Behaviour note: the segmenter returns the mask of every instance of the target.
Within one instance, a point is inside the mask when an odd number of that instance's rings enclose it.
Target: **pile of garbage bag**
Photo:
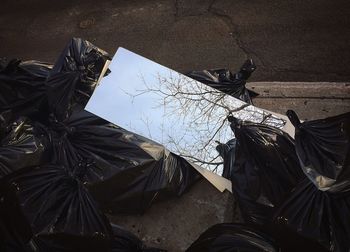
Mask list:
[[[219,143],[217,150],[224,161],[223,177],[230,179],[232,183],[232,190],[239,205],[244,221],[253,228],[253,232],[261,229],[280,241],[278,251],[293,251],[297,250],[310,251],[350,251],[350,224],[348,220],[350,215],[350,113],[313,121],[301,122],[294,111],[288,110],[287,115],[295,128],[295,140],[279,129],[261,124],[240,121],[232,116],[228,116],[235,138],[225,143]],[[237,74],[233,74],[226,69],[195,71],[190,72],[188,76],[251,104],[253,99],[257,94],[245,88],[246,80],[255,69],[254,63],[249,59]],[[235,232],[235,224],[222,224],[211,228],[202,234],[194,244],[190,247],[188,251],[240,251],[245,249],[249,251],[263,251],[262,249],[245,247],[240,244],[259,244],[256,239],[251,239],[249,243],[244,235],[237,235],[241,239],[232,238],[226,239]],[[267,251],[272,251],[269,246],[265,245]]]
[[[350,178],[350,112],[340,115],[323,119],[305,122],[301,123],[294,111],[287,111],[287,114],[296,129],[295,134],[295,147],[300,163],[301,168],[306,175],[306,179],[300,181],[288,198],[283,203],[275,213],[276,220],[283,223],[304,236],[315,240],[331,251],[350,251],[350,223],[347,218],[350,214],[350,192],[349,188]]]
[[[110,59],[108,54],[85,40],[74,38],[66,47],[54,65],[33,61],[12,60],[5,66],[0,66],[0,225],[0,251],[164,251],[156,248],[147,248],[138,238],[122,228],[110,223],[105,213],[143,213],[155,202],[172,196],[176,197],[181,195],[200,178],[198,172],[184,159],[168,151],[161,145],[110,123],[88,112],[83,109],[91,96],[106,60]]]
[[[281,251],[287,251],[301,236],[307,239],[295,250],[312,251],[350,251],[350,223],[347,218],[350,214],[350,192],[349,188],[350,178],[350,113],[313,121],[301,122],[294,111],[287,111],[287,115],[295,128],[295,140],[279,129],[265,125],[241,121],[231,116],[227,119],[231,122],[231,127],[236,137],[225,144],[221,144],[216,147],[224,159],[224,169],[230,177],[232,182],[232,190],[238,202],[245,222],[257,230],[261,229],[274,238],[285,241],[279,244]],[[218,242],[215,235],[215,246],[227,246],[227,241]],[[219,251],[208,244],[209,251]],[[203,240],[207,233],[205,232],[198,240]],[[316,242],[323,247],[315,248]],[[192,246],[196,247],[198,243],[203,243],[198,241]],[[305,249],[307,244],[311,250]],[[222,249],[221,251],[233,251]],[[260,251],[260,249],[248,251]],[[291,236],[295,236],[292,240]]]
[[[105,213],[143,214],[154,202],[183,195],[201,176],[185,159],[169,151],[160,144],[110,123],[84,110],[85,105],[91,96],[106,62],[110,57],[107,53],[85,40],[73,38],[53,65],[36,61],[11,60],[6,66],[0,66],[0,237],[0,251],[110,251],[114,252],[139,251],[165,251],[158,248],[149,248],[136,236],[123,228],[110,222]],[[301,122],[295,112],[290,110],[287,115],[295,128],[295,139],[279,129],[266,125],[238,120],[231,115],[227,118],[230,122],[235,138],[226,143],[217,145],[217,150],[224,161],[223,176],[231,180],[233,194],[238,202],[245,224],[229,223],[219,224],[207,229],[186,251],[332,251],[337,252],[350,251],[350,113],[313,121]],[[250,104],[257,94],[245,88],[246,81],[256,67],[252,60],[247,60],[235,75],[226,69],[196,71],[188,72],[188,76]]]

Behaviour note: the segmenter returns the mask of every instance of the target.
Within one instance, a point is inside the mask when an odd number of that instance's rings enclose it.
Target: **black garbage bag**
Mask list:
[[[15,120],[20,116],[28,116],[35,120],[46,119],[48,114],[45,82],[52,66],[46,63],[35,61],[26,61],[22,62],[19,60],[11,60],[4,69],[0,70],[0,113],[6,111],[10,111],[12,116],[9,120]]]
[[[0,183],[4,177],[10,176],[18,171],[29,166],[36,166],[42,164],[45,160],[45,138],[38,135],[35,125],[27,118],[21,117],[1,130],[4,132],[0,136],[3,135],[0,141]]]
[[[61,121],[69,117],[72,106],[76,103],[85,105],[93,92],[106,61],[110,59],[108,53],[102,50],[85,40],[78,38],[73,38],[68,44],[59,57],[49,74],[47,81],[47,91],[50,110],[53,113],[57,120]]]
[[[301,123],[294,111],[290,110],[286,113],[295,127],[295,133],[296,149],[303,171],[319,190],[333,192],[342,192],[350,190],[350,112],[348,113],[324,119],[309,121]]]
[[[148,247],[144,245],[142,241],[140,239],[130,232],[117,225],[113,224],[111,224],[113,230],[112,251],[113,252],[165,252],[166,250],[155,248]]]
[[[349,219],[350,213],[350,192],[348,191],[344,193],[331,193],[327,191],[321,191],[307,178],[306,178],[298,184],[292,194],[279,208],[275,215],[276,221],[289,227],[296,232],[306,237],[316,240],[322,245],[330,251],[342,252],[346,251],[350,251],[350,223]]]
[[[154,203],[158,201],[166,200],[172,197],[178,197],[188,190],[191,185],[201,177],[196,171],[187,161],[180,157],[171,153],[165,154],[161,159],[130,168],[121,172],[112,179],[106,181],[89,187],[91,193],[101,205],[105,209],[112,213],[143,213]]]
[[[233,75],[229,70],[225,69],[208,70],[198,71],[193,71],[185,74],[191,78],[208,85],[230,95],[248,103],[253,104],[251,99],[259,95],[252,91],[245,88],[246,80],[250,77],[251,73],[255,71],[256,67],[252,60],[248,59],[242,66],[239,72]]]
[[[234,166],[235,159],[235,155],[236,139],[234,138],[224,144],[223,143],[219,143],[216,148],[222,158],[223,158],[224,162],[222,175],[224,178],[231,179],[232,175],[232,170]]]
[[[92,93],[106,61],[110,58],[107,53],[88,42],[79,38],[73,38],[61,54],[54,66],[44,63],[36,61],[27,61],[13,60],[9,62],[7,66],[0,69],[0,113],[7,110],[11,110],[14,121],[19,116],[27,116],[35,120],[43,122],[47,119],[49,112],[53,112],[56,117],[60,120],[67,118],[72,104],[77,103],[85,104]]]
[[[7,182],[9,181],[1,180],[0,183],[0,243],[0,251],[7,252],[11,252],[24,251],[28,248],[28,244],[33,236],[32,231],[30,225],[27,221],[22,212],[20,208],[20,204],[16,196],[16,189]]]
[[[238,252],[242,251],[249,252],[256,252],[261,251],[272,252],[277,252],[281,249],[276,245],[274,240],[267,235],[259,231],[244,224],[222,223],[223,224],[218,224],[211,227],[203,233],[200,236],[186,251],[189,252]]]
[[[51,146],[51,162],[75,169],[83,164],[84,170],[81,178],[102,207],[114,212],[139,213],[143,212],[156,200],[160,200],[169,196],[180,196],[200,177],[197,171],[184,159],[167,151],[164,147],[148,139],[123,129],[104,120],[84,110],[79,106],[75,106],[71,116],[63,122],[52,121],[47,130]]]
[[[96,251],[126,252],[165,252],[166,250],[156,248],[146,247],[140,239],[130,232],[121,227],[111,223],[112,231],[112,235],[110,243],[110,247],[106,250],[101,250],[104,248],[96,248],[95,246]],[[40,252],[73,252],[77,251],[72,248],[72,246],[68,247],[61,242],[58,242],[57,239],[48,239],[46,236],[43,240],[43,237],[35,237],[28,243],[27,247],[27,251]],[[83,247],[79,247],[79,251],[85,251]],[[74,240],[75,243],[84,241]],[[89,249],[86,251],[92,251]]]
[[[285,199],[300,180],[304,178],[295,150],[293,139],[286,133],[276,128],[269,126],[260,124],[240,122],[232,117],[228,119],[232,121],[231,126],[235,134],[237,140],[234,166],[232,169],[232,189],[238,200],[243,217],[248,222],[262,224],[272,220],[273,214],[276,209]]]
[[[31,241],[34,248],[38,246],[37,251],[46,251],[42,248],[46,246],[53,249],[48,251],[67,251],[110,251],[111,228],[107,219],[99,209],[97,204],[83,184],[80,178],[81,174],[77,172],[73,173],[65,167],[56,165],[46,165],[44,166],[32,167],[10,179],[11,186],[15,187],[16,195],[22,212],[31,227],[33,233],[33,237]]]
[[[7,110],[0,112],[0,140],[4,138],[4,136],[8,133],[11,126],[12,120],[12,114],[11,110]]]
[[[224,223],[215,225],[203,233],[190,247],[187,251],[248,251],[279,251],[284,252],[309,251],[326,252],[327,250],[317,243],[298,234],[287,228],[283,225],[277,225],[273,223],[269,223],[268,225],[255,225],[228,223]]]

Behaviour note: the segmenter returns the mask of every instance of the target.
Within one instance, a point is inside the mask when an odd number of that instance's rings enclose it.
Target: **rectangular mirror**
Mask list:
[[[184,157],[195,164],[215,172],[221,176],[223,167],[221,158],[216,150],[217,142],[225,143],[234,137],[226,117],[231,113],[236,117],[243,120],[271,125],[283,129],[286,123],[285,117],[257,108],[242,101],[208,86],[123,48],[119,48],[109,66],[111,72],[103,78],[96,88],[85,109],[90,112],[128,130],[153,140],[163,145],[171,151]]]

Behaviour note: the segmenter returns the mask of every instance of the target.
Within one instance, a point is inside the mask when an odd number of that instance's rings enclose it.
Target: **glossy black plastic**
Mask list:
[[[294,111],[290,110],[286,113],[295,127],[295,133],[296,149],[303,171],[319,190],[333,192],[333,193],[350,191],[350,112],[336,116],[318,120],[308,121],[301,123]]]
[[[117,213],[143,213],[154,201],[171,196],[180,196],[199,178],[199,174],[186,160],[168,151],[161,145],[110,123],[84,110],[80,106],[76,106],[71,115],[66,121],[62,122],[53,121],[47,129],[51,152],[51,162],[67,166],[75,176],[80,176],[96,199],[104,208]]]
[[[254,71],[255,71],[256,67],[253,61],[249,58],[242,66],[239,72],[232,74],[229,70],[225,69],[206,70],[200,71],[193,71],[186,74],[188,76],[198,81],[208,85],[230,95],[248,103],[252,104],[252,98],[257,96],[258,94],[253,91],[249,90],[245,88],[246,81]]]
[[[82,246],[90,249],[84,251],[94,251],[93,249],[99,247],[103,250],[109,248],[109,242],[111,235],[111,228],[107,219],[101,211],[93,198],[79,178],[70,173],[69,169],[63,166],[53,165],[46,165],[30,168],[26,171],[13,177],[10,182],[15,188],[21,210],[31,226],[34,237],[38,237],[42,240],[51,240],[52,243],[64,244],[67,249],[77,249]]]
[[[259,252],[257,251],[276,252],[281,251],[279,247],[275,243],[273,239],[267,235],[259,231],[244,224],[240,224],[222,223],[223,224],[218,224],[211,227],[203,233],[200,236],[186,251],[189,252],[242,252],[240,251],[249,252]]]
[[[46,79],[50,71],[52,66],[46,63],[35,61],[26,61],[22,62],[19,60],[13,60],[8,63],[6,67],[0,70],[0,111],[1,115],[5,111],[10,111],[11,116],[10,120],[15,120],[20,116],[28,116],[36,120],[45,119],[48,113],[47,106],[46,88],[45,85]]]
[[[40,165],[45,159],[45,146],[44,138],[39,135],[35,131],[35,127],[33,123],[26,118],[22,117],[11,123],[1,129],[2,131],[2,138],[0,138],[0,181],[1,183],[1,178],[5,178],[10,176],[14,173],[20,170],[29,166],[33,166]]]
[[[292,230],[306,237],[313,239],[323,245],[327,250],[332,251],[341,252],[350,250],[350,223],[349,219],[350,213],[350,192],[340,193],[332,193],[320,190],[307,178],[306,178],[298,184],[293,192],[278,209],[275,214],[275,218],[277,222],[289,227]]]
[[[46,84],[46,88],[48,97],[48,102],[50,110],[57,120],[61,121],[69,117],[71,107],[76,103],[85,105],[93,92],[106,61],[110,59],[108,53],[98,48],[89,42],[79,38],[73,38],[60,55],[49,74]]]
[[[237,197],[244,219],[248,222],[262,224],[272,220],[273,214],[277,207],[282,204],[297,184],[304,176],[302,171],[295,151],[293,139],[286,133],[278,129],[265,125],[233,121],[231,125],[237,140],[236,146],[234,167],[232,169],[232,189]]]

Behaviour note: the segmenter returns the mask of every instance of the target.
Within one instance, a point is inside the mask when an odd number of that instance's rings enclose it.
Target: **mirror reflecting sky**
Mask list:
[[[111,73],[102,79],[100,85],[96,88],[85,109],[92,113],[128,130],[144,136],[164,145],[167,149],[188,159],[197,164],[221,174],[222,170],[222,160],[216,150],[217,142],[225,143],[234,137],[226,118],[231,113],[239,119],[271,125],[279,128],[283,128],[285,121],[262,110],[221,92],[186,76],[120,47],[109,66]]]

